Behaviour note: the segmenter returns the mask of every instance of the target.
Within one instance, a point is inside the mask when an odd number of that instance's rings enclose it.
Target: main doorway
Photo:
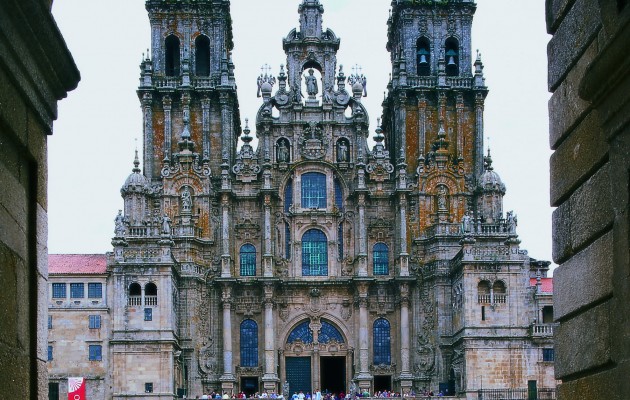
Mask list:
[[[286,357],[285,361],[286,365],[286,377],[289,384],[289,398],[293,393],[297,393],[301,392],[308,393],[312,392],[311,383],[311,357]]]
[[[341,392],[346,393],[346,357],[321,357],[320,360],[321,368],[320,372],[321,384],[321,389],[322,393],[336,393],[338,399]]]
[[[254,377],[242,377],[241,380],[241,385],[240,387],[242,392],[246,394],[248,398],[252,396],[257,392],[258,392],[258,378]]]

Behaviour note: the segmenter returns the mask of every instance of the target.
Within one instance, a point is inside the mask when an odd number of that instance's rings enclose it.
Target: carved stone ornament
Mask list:
[[[366,171],[367,171],[371,180],[377,182],[382,182],[390,178],[390,174],[394,172],[394,166],[389,161],[389,151],[385,149],[383,142],[385,138],[379,125],[376,131],[377,135],[373,138],[376,142],[370,157],[371,161],[366,167]]]
[[[256,181],[261,170],[258,160],[255,156],[253,149],[250,143],[253,139],[249,134],[251,132],[247,124],[247,119],[246,121],[246,126],[243,132],[244,134],[241,139],[242,139],[244,143],[241,148],[237,157],[236,163],[233,167],[232,171],[236,176],[236,180],[247,183]]]
[[[216,349],[212,338],[208,338],[207,344],[199,350],[199,366],[201,370],[204,374],[216,374],[218,371],[218,361],[216,357]]]
[[[304,127],[302,135],[299,142],[300,152],[303,157],[309,160],[318,160],[323,158],[326,154],[331,141],[324,136],[322,125],[314,122],[310,122]]]

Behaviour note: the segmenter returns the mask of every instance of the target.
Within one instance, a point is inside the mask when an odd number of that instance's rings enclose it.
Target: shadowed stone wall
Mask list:
[[[554,36],[548,46],[549,62],[549,88],[553,93],[550,103],[550,143],[555,152],[551,159],[551,204],[558,207],[553,216],[554,259],[560,266],[555,273],[555,319],[561,323],[556,338],[556,377],[563,382],[559,390],[559,399],[626,399],[630,390],[630,349],[628,335],[630,328],[630,292],[628,230],[630,123],[630,2],[626,0],[547,0],[547,29]]]
[[[52,130],[52,122],[56,117],[56,103],[79,82],[79,73],[50,14],[51,0],[3,0],[0,5],[0,385],[3,393],[17,395],[25,399],[46,399],[48,390],[46,375],[47,251],[47,136]]]

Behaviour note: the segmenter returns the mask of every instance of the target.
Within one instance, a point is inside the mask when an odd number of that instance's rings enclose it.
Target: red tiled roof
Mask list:
[[[48,259],[49,274],[66,274],[91,275],[106,274],[106,254],[49,254]]]
[[[546,293],[553,293],[553,278],[541,278],[541,292]],[[537,282],[537,278],[530,278],[530,285],[532,286],[536,286]]]

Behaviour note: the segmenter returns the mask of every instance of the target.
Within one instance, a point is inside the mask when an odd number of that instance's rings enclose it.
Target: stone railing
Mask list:
[[[554,333],[555,327],[558,325],[553,323],[548,323],[546,324],[533,324],[531,327],[531,332],[532,336],[537,337],[552,337]]]
[[[158,302],[158,300],[157,296],[153,296],[145,295],[145,305],[150,306],[156,306]]]
[[[181,77],[171,77],[157,78],[153,77],[153,83],[156,88],[175,88],[181,85],[182,80]]]
[[[493,294],[495,295],[487,294],[479,294],[478,297],[478,303],[483,304],[506,304],[507,302],[507,295],[503,294]]]
[[[142,297],[140,296],[129,296],[128,299],[128,305],[131,306],[141,306],[142,304]]]

